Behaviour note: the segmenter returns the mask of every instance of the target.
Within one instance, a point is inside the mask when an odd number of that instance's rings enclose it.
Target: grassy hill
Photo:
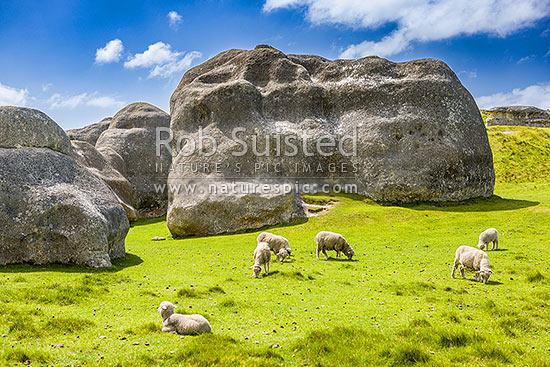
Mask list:
[[[550,134],[544,129],[493,127],[488,129],[497,173],[496,197],[459,203],[382,206],[358,196],[305,197],[309,202],[333,202],[334,207],[302,223],[269,229],[288,238],[295,255],[282,265],[273,261],[269,277],[251,278],[252,253],[258,232],[172,240],[163,220],[143,221],[133,226],[126,241],[128,256],[111,270],[94,270],[69,266],[34,267],[22,265],[0,267],[0,365],[20,365],[29,360],[31,365],[94,366],[152,366],[156,365],[207,366],[357,366],[367,365],[490,366],[517,365],[550,366],[550,273],[549,266],[550,180],[548,161]],[[455,249],[461,245],[476,245],[480,231],[495,226],[501,235],[501,250],[488,252],[494,272],[488,285],[473,282],[473,273],[467,273],[467,280],[449,277]],[[204,314],[210,321],[215,333],[196,337],[160,333],[161,319],[156,310],[163,299],[178,304],[177,312]],[[356,250],[354,261],[316,260],[314,238],[319,229],[342,232]],[[152,236],[167,236],[167,241],[151,242]]]
[[[490,142],[494,156],[494,163],[497,182],[513,182],[517,183],[532,182],[548,182],[550,178],[550,129],[546,128],[533,128],[513,126],[492,126],[487,129]]]

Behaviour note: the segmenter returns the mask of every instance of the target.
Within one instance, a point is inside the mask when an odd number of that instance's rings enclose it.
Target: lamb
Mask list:
[[[352,247],[348,243],[342,235],[332,232],[325,231],[321,231],[316,235],[315,240],[317,244],[317,250],[316,254],[318,260],[320,251],[326,256],[327,260],[329,257],[326,252],[326,250],[336,250],[337,258],[341,259],[340,251],[342,252],[351,260],[355,253]]]
[[[488,251],[489,249],[489,244],[493,243],[492,244],[492,250],[494,250],[498,249],[498,231],[494,228],[489,228],[480,234],[479,239],[478,245],[479,249],[484,250],[486,246]]]
[[[488,255],[484,251],[468,246],[460,246],[456,251],[451,277],[454,278],[456,268],[460,266],[461,277],[465,278],[464,269],[476,272],[475,280],[487,284],[490,276],[492,273],[490,266]]]
[[[271,254],[270,249],[268,243],[264,242],[259,242],[254,252],[254,264],[251,268],[253,269],[253,276],[258,279],[258,276],[261,271],[261,266],[264,265],[265,274],[268,275],[269,273],[269,263],[271,258]]]
[[[204,333],[210,333],[212,330],[208,320],[201,315],[195,314],[191,315],[175,314],[174,309],[178,307],[167,301],[162,301],[157,311],[162,315],[163,323],[162,332],[167,332],[185,335],[198,335]]]
[[[258,235],[257,240],[258,243],[263,242],[267,242],[270,248],[276,256],[276,259],[281,261],[281,264],[286,257],[290,256],[292,250],[289,246],[288,240],[284,237],[267,232],[263,232]]]

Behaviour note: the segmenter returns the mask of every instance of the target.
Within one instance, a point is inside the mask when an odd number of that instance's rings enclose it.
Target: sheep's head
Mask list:
[[[480,250],[484,250],[486,245],[484,244],[486,243],[480,242],[478,243],[478,247]]]
[[[259,274],[260,274],[261,268],[259,265],[255,265],[252,267],[253,271],[253,276],[256,278],[258,278]]]
[[[476,272],[476,279],[485,284],[487,284],[490,276],[492,273],[492,271],[488,269],[486,270],[480,270]]]
[[[355,254],[355,252],[351,246],[349,246],[343,250],[344,253],[348,258],[350,261],[352,258]]]
[[[173,305],[172,303],[167,301],[162,301],[158,309],[158,311],[161,315],[164,318],[168,317],[174,313],[174,309],[178,306]]]
[[[278,251],[277,257],[282,263],[286,257],[290,256],[290,252],[288,251],[289,250],[284,248]]]

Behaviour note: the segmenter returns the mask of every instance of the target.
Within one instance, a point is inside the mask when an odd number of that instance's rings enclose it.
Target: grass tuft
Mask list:
[[[177,294],[179,297],[188,298],[200,298],[201,296],[201,294],[197,291],[193,289],[189,288],[184,288],[179,290],[178,290]]]
[[[57,334],[78,332],[87,329],[87,328],[95,326],[95,323],[89,320],[71,317],[61,317],[48,320],[43,327],[48,333],[53,334]]]
[[[545,279],[544,275],[540,273],[541,272],[537,270],[537,271],[529,273],[526,278],[528,282],[532,283],[537,282],[541,282]]]

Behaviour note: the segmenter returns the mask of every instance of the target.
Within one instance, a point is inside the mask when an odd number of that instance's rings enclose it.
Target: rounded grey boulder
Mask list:
[[[140,218],[160,217],[166,214],[167,204],[167,191],[157,190],[158,185],[165,185],[172,158],[171,152],[165,149],[157,157],[156,150],[156,129],[160,127],[169,128],[171,119],[167,113],[156,107],[146,103],[132,103],[115,114],[108,129],[101,134],[96,144],[98,151],[102,152],[106,149],[110,149],[123,159],[123,167],[117,168],[127,179],[131,183],[133,190],[132,202]]]
[[[81,128],[67,130],[66,132],[71,140],[85,141],[95,146],[98,139],[102,132],[106,130],[109,126],[112,119],[112,117],[107,117],[96,123],[85,126]]]
[[[70,144],[65,132],[43,113],[22,108],[0,107],[0,131],[5,132],[6,126],[12,127],[17,124],[24,131],[30,131],[31,126],[39,132],[17,133],[23,144],[18,144],[13,135],[9,139],[12,143],[10,147],[0,146],[0,224],[0,265],[15,263],[48,264],[53,263],[70,263],[94,267],[112,266],[111,260],[125,256],[125,238],[129,228],[129,223],[124,210],[109,187],[86,168],[75,161],[69,154]],[[48,127],[40,126],[45,123]]]
[[[105,182],[114,192],[125,211],[130,221],[134,221],[138,219],[138,214],[132,204],[132,186],[128,180],[110,163],[112,156],[104,157],[102,153],[89,143],[85,141],[71,140],[72,147],[71,152],[72,157],[79,163],[85,167],[96,176]]]
[[[368,57],[356,60],[329,60],[315,55],[287,55],[271,47],[262,45],[253,50],[228,50],[186,72],[171,98],[171,126],[174,136],[174,160],[168,183],[173,185],[194,182],[223,182],[230,184],[235,180],[278,181],[329,187],[355,187],[356,192],[378,201],[401,202],[462,200],[475,197],[492,195],[494,183],[492,155],[484,125],[474,99],[446,64],[438,60],[426,59],[396,63],[377,57]],[[201,196],[174,190],[169,199],[168,225],[174,235],[194,234],[192,230],[180,233],[180,223],[196,223],[196,228],[211,228],[212,234],[227,221],[227,232],[237,219],[224,216],[215,219],[208,215],[187,215],[189,206],[203,207]],[[197,142],[201,134],[214,138],[217,150],[211,155],[203,154],[210,149],[192,149],[191,141]],[[276,145],[292,136],[298,151],[285,155],[293,147]],[[250,201],[231,199],[236,206],[250,206]],[[182,147],[176,147],[176,141],[189,142]],[[264,209],[267,216],[270,206],[265,204]],[[288,211],[297,212],[295,206]],[[332,146],[322,147],[332,141]]]
[[[0,148],[37,147],[49,148],[62,153],[68,154],[70,150],[70,140],[61,128],[48,116],[44,113],[34,109],[9,106],[2,106],[0,109]]]

